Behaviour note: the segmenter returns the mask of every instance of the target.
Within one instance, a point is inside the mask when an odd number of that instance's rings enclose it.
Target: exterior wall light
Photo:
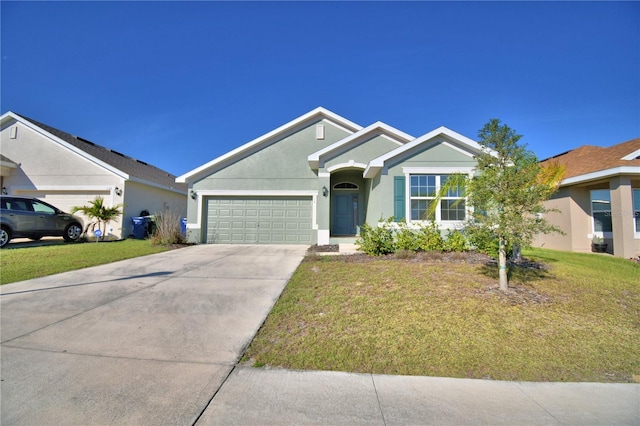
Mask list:
[[[122,196],[123,191],[119,187],[115,187],[114,191],[116,195],[121,196]]]
[[[323,186],[322,191],[323,196],[326,197],[327,197],[329,192],[326,186]]]
[[[6,195],[8,194],[7,190],[5,186],[3,186],[2,189],[2,195]]]
[[[196,200],[197,198],[197,193],[193,190],[191,190],[190,195],[193,200]]]

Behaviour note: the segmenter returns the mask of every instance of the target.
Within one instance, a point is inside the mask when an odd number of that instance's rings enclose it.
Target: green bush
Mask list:
[[[398,224],[400,228],[396,235],[395,249],[398,251],[402,250],[414,252],[419,250],[418,237],[416,231],[410,229],[405,221],[402,221]]]
[[[486,254],[494,258],[498,258],[498,248],[499,242],[497,236],[489,230],[481,228],[473,224],[466,224],[465,232],[468,237],[469,244],[479,252]]]
[[[452,252],[462,252],[467,251],[469,247],[466,236],[459,230],[454,230],[449,232],[444,244],[445,251]]]
[[[395,248],[393,232],[390,226],[390,220],[387,220],[383,225],[374,227],[367,224],[361,225],[360,235],[356,241],[356,245],[358,245],[360,250],[367,254],[378,256],[395,252]]]
[[[416,236],[418,249],[424,251],[443,251],[445,246],[440,230],[437,225],[433,221],[428,225],[422,225]]]

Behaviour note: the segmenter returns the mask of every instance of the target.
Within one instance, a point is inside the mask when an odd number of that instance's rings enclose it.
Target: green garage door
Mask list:
[[[213,197],[206,199],[206,243],[243,244],[314,244],[314,232],[312,228],[312,197]]]

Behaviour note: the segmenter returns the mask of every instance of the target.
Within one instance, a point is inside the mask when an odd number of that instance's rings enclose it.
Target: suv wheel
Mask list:
[[[65,241],[69,242],[73,241],[77,241],[82,233],[82,229],[80,225],[76,223],[71,223],[73,224],[68,225],[65,229],[63,237]]]
[[[5,247],[9,242],[11,238],[11,234],[10,230],[6,227],[2,226],[0,230],[0,248]]]

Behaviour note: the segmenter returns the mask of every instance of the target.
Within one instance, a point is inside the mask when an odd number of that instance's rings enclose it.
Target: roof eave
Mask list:
[[[382,122],[378,121],[369,126],[326,147],[309,155],[308,160],[310,168],[315,170],[319,168],[319,165],[323,157],[352,143],[356,143],[360,139],[365,138],[369,135],[376,133],[394,139],[403,144],[415,139],[416,138]]]
[[[180,194],[186,196],[188,192],[187,189],[181,189],[168,186],[162,184],[139,178],[132,176],[128,181],[150,186],[159,189],[161,189]]]
[[[3,123],[7,121],[10,117],[25,126],[36,132],[41,134],[78,155],[100,166],[119,177],[126,180],[130,179],[130,175],[118,169],[103,161],[72,145],[33,123],[10,111],[2,116],[0,120]]]
[[[215,167],[227,163],[233,162],[251,153],[259,147],[275,139],[281,135],[302,124],[318,117],[322,117],[330,120],[352,132],[356,132],[362,129],[361,126],[346,119],[322,107],[318,107],[313,110],[261,136],[225,154],[214,159],[203,165],[176,178],[176,182],[183,183],[187,183],[196,179]]]
[[[621,166],[588,173],[564,179],[561,181],[560,186],[567,186],[585,183],[619,175],[640,175],[640,167],[636,166]]]
[[[465,136],[443,126],[441,126],[403,145],[383,155],[372,160],[369,164],[364,173],[364,177],[368,178],[375,177],[384,166],[387,161],[396,157],[440,135],[444,135],[468,147],[468,152],[487,152],[495,156],[495,151],[487,149],[478,143]]]

